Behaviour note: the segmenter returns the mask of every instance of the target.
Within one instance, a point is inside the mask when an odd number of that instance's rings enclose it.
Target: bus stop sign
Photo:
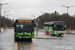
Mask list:
[[[46,35],[49,35],[49,31],[46,31]]]

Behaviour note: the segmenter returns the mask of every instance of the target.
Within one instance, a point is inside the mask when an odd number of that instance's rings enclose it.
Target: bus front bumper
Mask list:
[[[21,36],[15,35],[15,38],[23,39],[24,37],[24,39],[27,38],[25,39],[34,38],[34,35],[28,36],[23,36],[19,35]]]

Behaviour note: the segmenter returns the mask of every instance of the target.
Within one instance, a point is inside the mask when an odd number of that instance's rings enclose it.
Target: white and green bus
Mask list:
[[[60,35],[58,36],[65,35],[63,34],[67,32],[65,30],[66,26],[63,21],[53,21],[51,22],[44,22],[44,29],[45,33],[47,31],[49,31],[49,34],[54,35]]]

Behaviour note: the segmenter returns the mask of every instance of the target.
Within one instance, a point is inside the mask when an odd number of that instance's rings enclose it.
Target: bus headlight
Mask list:
[[[15,36],[18,37],[18,35]]]
[[[55,33],[56,35],[56,32]]]
[[[54,26],[55,28],[55,25]]]

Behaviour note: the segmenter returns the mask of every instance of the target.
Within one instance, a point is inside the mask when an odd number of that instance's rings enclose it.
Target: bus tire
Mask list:
[[[55,34],[52,34],[52,36],[55,36]]]
[[[18,38],[14,38],[15,43],[17,40],[18,42]]]
[[[30,38],[29,41],[32,42],[32,38]]]
[[[61,36],[61,34],[58,35]]]

